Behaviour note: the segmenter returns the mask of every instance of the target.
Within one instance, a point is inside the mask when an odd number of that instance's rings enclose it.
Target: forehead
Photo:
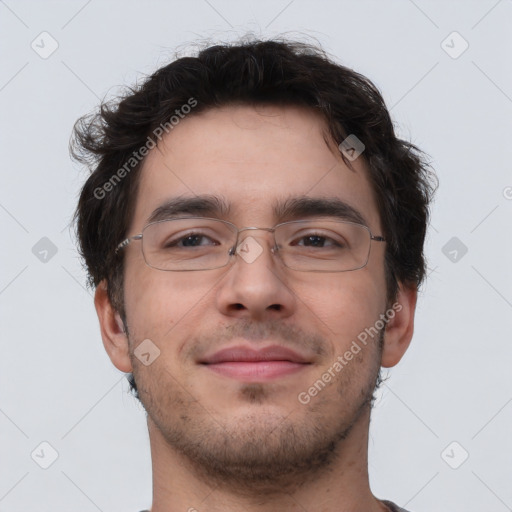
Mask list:
[[[298,107],[266,106],[256,107],[241,105],[213,109],[183,118],[148,154],[142,168],[131,229],[141,230],[158,207],[175,198],[190,198],[207,195],[220,198],[228,208],[224,213],[237,225],[267,225],[278,222],[276,204],[282,204],[299,197],[338,199],[360,212],[371,229],[376,232],[380,230],[379,217],[364,161],[361,157],[352,162],[352,170],[344,163],[336,144],[328,142],[327,127],[321,116],[309,109]]]

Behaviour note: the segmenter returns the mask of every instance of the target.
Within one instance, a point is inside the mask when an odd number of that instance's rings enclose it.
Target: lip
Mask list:
[[[311,360],[304,356],[286,347],[275,345],[271,345],[257,350],[246,346],[237,346],[225,348],[203,359],[200,363],[210,370],[222,375],[240,380],[251,382],[259,382],[289,375],[304,369],[311,364]]]
[[[295,363],[311,363],[310,359],[286,347],[277,345],[272,345],[257,349],[240,345],[222,349],[207,357],[200,361],[202,364],[210,364],[230,362],[246,362],[279,361],[287,361]]]

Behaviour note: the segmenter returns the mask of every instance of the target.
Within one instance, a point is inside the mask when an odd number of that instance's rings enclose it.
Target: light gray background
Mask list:
[[[410,349],[381,390],[371,423],[370,470],[372,489],[378,497],[391,499],[414,512],[500,512],[512,509],[512,365],[511,321],[512,305],[511,238],[512,199],[511,148],[512,83],[511,56],[512,1],[414,1],[206,0],[178,1],[46,1],[0,0],[1,45],[0,90],[2,158],[0,177],[0,216],[2,243],[0,271],[1,344],[0,375],[0,512],[137,511],[151,504],[151,471],[144,411],[129,394],[125,377],[111,365],[102,345],[93,303],[68,225],[85,173],[70,162],[67,145],[73,122],[122,84],[130,84],[173,58],[174,49],[199,38],[233,39],[249,30],[264,37],[285,33],[315,37],[341,62],[368,76],[381,89],[400,132],[430,154],[440,180],[427,246],[430,273],[418,303],[415,335]],[[42,262],[31,249],[45,236],[58,248],[55,255]],[[47,52],[52,42],[40,32],[47,31],[60,47],[45,60],[31,48],[32,41]],[[45,440],[60,454],[50,468],[43,469],[32,459],[49,462],[50,449],[38,446]],[[470,47],[455,59],[465,43],[451,32],[457,31]],[[455,236],[460,247],[444,246]],[[461,257],[460,244],[467,246],[467,253]]]

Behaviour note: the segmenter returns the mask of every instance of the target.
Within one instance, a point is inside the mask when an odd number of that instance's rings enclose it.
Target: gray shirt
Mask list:
[[[392,512],[408,512],[408,511],[398,506],[392,502],[385,500],[381,500],[390,510]]]

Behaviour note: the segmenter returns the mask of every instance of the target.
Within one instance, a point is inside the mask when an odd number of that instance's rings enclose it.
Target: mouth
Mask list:
[[[208,369],[224,376],[248,382],[260,382],[294,374],[308,367],[313,362],[305,356],[285,347],[274,345],[256,350],[245,346],[239,346],[223,349],[199,362]]]

